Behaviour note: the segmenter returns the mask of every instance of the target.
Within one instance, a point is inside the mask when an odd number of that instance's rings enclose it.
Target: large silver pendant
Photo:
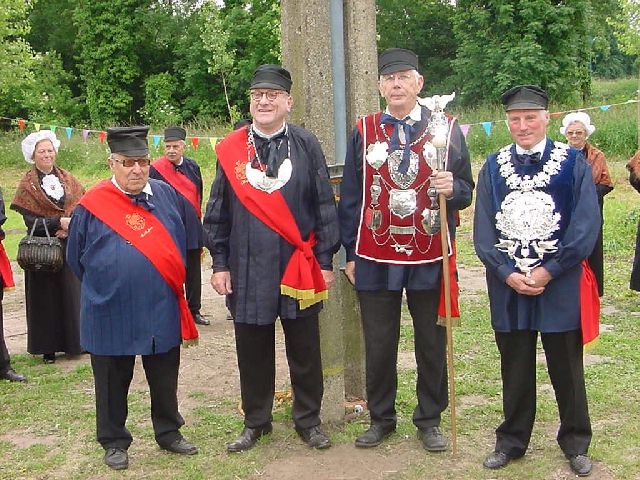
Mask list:
[[[425,208],[422,212],[422,218],[421,223],[425,231],[429,235],[434,235],[440,231],[440,213],[439,209],[433,209]]]
[[[407,190],[391,189],[389,193],[389,205],[391,213],[401,218],[404,218],[412,214],[417,209],[417,192],[412,189]]]
[[[558,231],[560,225],[561,215],[555,211],[555,202],[549,194],[538,190],[515,190],[506,196],[501,205],[501,211],[496,213],[496,227],[500,234],[499,243],[495,245],[497,249],[506,253],[511,258],[515,260],[516,266],[522,273],[527,273],[540,264],[545,254],[557,251],[556,240],[550,240],[554,232]]]
[[[258,169],[252,168],[250,162],[247,163],[245,169],[246,178],[250,185],[255,188],[263,191],[269,194],[281,188],[290,180],[292,173],[292,164],[289,158],[285,158],[278,170],[278,177],[274,178],[266,176],[265,172]]]
[[[410,151],[410,160],[408,169],[405,174],[398,172],[398,167],[402,159],[403,150],[396,150],[390,154],[387,159],[388,170],[392,180],[402,189],[407,189],[412,184],[413,184],[417,176],[419,167],[419,155],[413,151]]]

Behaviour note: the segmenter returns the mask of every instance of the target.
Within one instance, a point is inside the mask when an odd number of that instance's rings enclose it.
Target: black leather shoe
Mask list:
[[[104,461],[106,465],[115,470],[120,470],[127,469],[129,465],[128,456],[127,450],[120,448],[108,448],[105,452],[104,457]]]
[[[160,445],[160,447],[168,451],[179,454],[184,455],[193,455],[198,453],[197,447],[189,442],[183,437],[178,439],[167,445]]]
[[[47,364],[51,364],[55,363],[55,355],[54,353],[51,353],[47,354],[43,354],[43,363]]]
[[[590,476],[592,469],[592,460],[586,455],[582,455],[569,456],[569,461],[571,470],[578,476],[583,477]]]
[[[26,377],[16,372],[10,367],[8,367],[4,372],[0,373],[0,379],[9,380],[7,381],[14,382],[26,382]]]
[[[245,427],[237,439],[227,444],[227,452],[235,453],[247,450],[253,447],[259,438],[272,432],[272,426],[270,425],[260,428],[253,428]]]
[[[316,426],[305,429],[296,429],[297,432],[301,439],[310,447],[316,449],[325,449],[331,447],[331,442],[328,436],[323,432],[319,426]]]
[[[368,430],[355,439],[355,446],[361,448],[371,448],[380,445],[384,439],[386,437],[395,431],[395,425],[391,426],[385,426],[378,424],[371,424]]]
[[[511,457],[509,457],[506,453],[499,451],[494,451],[488,456],[486,458],[483,463],[483,467],[490,469],[498,469],[503,467],[507,465],[511,461]]]
[[[421,440],[423,447],[430,452],[440,452],[445,451],[447,447],[447,443],[445,438],[438,426],[434,426],[432,427],[428,427],[424,429],[418,429],[417,434],[418,439]]]
[[[192,315],[196,324],[201,325],[210,325],[210,321],[208,320],[203,316],[199,313],[197,313]]]

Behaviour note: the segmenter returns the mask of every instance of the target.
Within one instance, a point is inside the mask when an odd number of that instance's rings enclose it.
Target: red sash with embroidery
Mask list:
[[[132,204],[131,199],[115,187],[111,181],[103,180],[81,198],[79,203],[100,220],[140,251],[153,265],[174,292],[179,306],[182,339],[187,344],[197,342],[198,332],[184,296],[183,284],[185,280],[186,272],[182,257],[171,235],[157,217],[140,206]]]
[[[304,241],[294,218],[281,193],[277,190],[269,194],[250,185],[246,179],[247,155],[247,129],[244,128],[231,133],[215,147],[219,164],[223,169],[234,192],[241,203],[246,209],[295,248],[281,280],[280,292],[297,300],[302,310],[328,297],[326,285],[320,267],[312,249],[315,243],[315,236],[312,231],[308,240]]]
[[[9,290],[15,288],[11,265],[3,245],[0,241],[0,277],[3,280],[4,290]]]
[[[580,281],[580,296],[581,318],[581,325],[583,345],[585,352],[589,350],[594,346],[599,334],[599,324],[600,302],[596,279],[586,259],[582,261],[582,273]]]
[[[175,190],[188,200],[197,213],[199,219],[202,217],[201,208],[201,204],[197,187],[187,176],[178,172],[175,167],[166,156],[161,156],[151,164]]]

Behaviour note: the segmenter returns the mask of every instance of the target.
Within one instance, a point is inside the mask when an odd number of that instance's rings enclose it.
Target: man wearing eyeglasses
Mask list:
[[[417,365],[417,405],[412,413],[419,441],[428,452],[440,452],[446,450],[447,442],[439,427],[442,413],[448,405],[446,358],[446,330],[436,322],[445,310],[441,304],[442,266],[441,232],[428,222],[437,215],[433,198],[440,193],[446,197],[449,223],[448,239],[453,253],[457,211],[470,206],[474,184],[464,135],[454,119],[446,117],[446,168],[435,172],[428,160],[436,155],[431,128],[433,112],[418,103],[418,95],[425,82],[418,70],[418,57],[410,50],[391,48],[380,54],[378,87],[387,104],[384,111],[369,115],[358,121],[348,145],[340,193],[339,212],[341,235],[347,258],[345,273],[357,291],[361,311],[365,344],[367,402],[371,420],[369,428],[355,440],[355,447],[368,448],[377,446],[396,429],[397,355],[400,330],[400,318],[404,292],[413,323],[415,356]],[[450,257],[451,282],[455,285],[455,261]]]
[[[112,469],[128,468],[128,449],[133,439],[126,427],[128,390],[132,379],[136,354],[141,356],[150,392],[152,420],[156,441],[161,448],[179,454],[189,455],[197,453],[197,448],[186,440],[178,430],[185,423],[178,410],[177,389],[181,341],[192,342],[197,341],[197,331],[184,296],[186,242],[184,223],[177,206],[178,200],[174,189],[163,182],[149,178],[150,159],[148,155],[147,138],[148,126],[107,129],[107,139],[111,153],[108,160],[113,176],[99,183],[82,198],[71,220],[67,248],[67,262],[81,281],[81,346],[90,353],[95,383],[97,430],[97,439],[105,450],[104,461]]]
[[[185,225],[187,237],[187,262],[186,273],[187,277],[185,286],[187,302],[196,324],[209,326],[210,322],[200,313],[201,305],[201,254],[204,243],[204,238],[201,220],[201,206],[203,190],[203,184],[200,168],[196,162],[184,155],[186,147],[186,131],[179,127],[169,127],[164,130],[164,145],[165,155],[155,160],[152,164],[150,170],[150,178],[161,180],[172,186],[178,195],[180,206],[184,211]]]
[[[275,388],[275,321],[279,317],[284,331],[293,395],[292,416],[298,436],[311,448],[322,449],[330,446],[330,439],[320,428],[320,410],[323,391],[323,378],[320,351],[318,314],[334,280],[332,258],[339,245],[337,214],[324,156],[317,138],[311,132],[285,121],[294,102],[290,94],[292,80],[288,71],[277,65],[261,65],[255,72],[251,82],[250,101],[252,124],[234,131],[216,146],[218,166],[204,218],[205,242],[213,257],[212,286],[219,295],[227,295],[227,303],[233,316],[245,427],[238,438],[227,445],[228,452],[238,452],[252,448],[258,439],[272,432],[272,411]]]

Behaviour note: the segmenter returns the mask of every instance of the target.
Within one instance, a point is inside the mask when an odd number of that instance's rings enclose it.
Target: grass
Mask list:
[[[243,425],[235,411],[236,397],[208,398],[201,385],[190,385],[188,395],[200,405],[191,410],[184,434],[202,447],[199,455],[184,459],[162,452],[156,447],[148,418],[148,392],[135,390],[130,397],[130,428],[136,440],[130,471],[110,472],[101,463],[101,450],[94,438],[95,421],[92,374],[87,364],[67,372],[59,364],[44,366],[37,358],[26,355],[11,356],[15,368],[29,377],[28,385],[0,382],[0,480],[65,478],[69,480],[139,478],[236,480],[259,477],[267,464],[275,461],[286,462],[293,454],[288,446],[296,441],[290,427],[290,405],[279,406],[274,412],[277,427],[271,439],[243,455],[227,455],[223,446]],[[405,480],[432,479],[549,479],[572,478],[555,440],[558,419],[554,398],[544,366],[538,368],[539,402],[535,429],[527,457],[498,472],[488,472],[481,467],[482,458],[493,448],[494,430],[501,420],[501,393],[499,358],[490,327],[487,296],[482,292],[461,297],[463,325],[454,332],[459,457],[425,454],[418,448],[411,417],[415,402],[415,371],[401,370],[398,397],[399,429],[378,452],[394,456],[409,451],[411,464],[399,464],[396,478]],[[585,369],[594,435],[590,451],[604,479],[640,479],[640,425],[638,380],[640,373],[640,330],[638,293],[627,289],[639,213],[638,194],[629,187],[624,166],[628,154],[609,156],[609,166],[616,186],[605,202],[605,309],[601,322],[607,326]],[[13,151],[14,160],[4,160],[0,176],[7,205],[26,165],[15,159],[17,136],[11,144],[0,137],[0,153]],[[463,212],[457,242],[459,264],[469,268],[480,267],[471,240],[472,207]],[[82,156],[61,157],[61,163],[68,161],[86,185],[108,175],[106,168],[97,161],[81,166]],[[335,445],[349,445],[363,429],[364,419],[356,419],[346,424],[329,428]],[[4,243],[15,259],[15,246],[24,229],[21,219],[11,210],[5,228],[9,233]],[[202,148],[197,153],[205,174],[205,185],[209,185],[214,173],[211,152]],[[402,325],[401,351],[409,352],[413,343],[411,326]],[[304,458],[309,462],[332,454],[304,451]],[[10,441],[15,435],[27,440],[19,449]],[[474,154],[474,172],[476,176],[482,158]],[[449,410],[443,415],[443,429],[449,429]],[[602,124],[611,111],[596,117],[595,124]],[[92,155],[102,154],[104,146],[79,147],[97,149]]]

